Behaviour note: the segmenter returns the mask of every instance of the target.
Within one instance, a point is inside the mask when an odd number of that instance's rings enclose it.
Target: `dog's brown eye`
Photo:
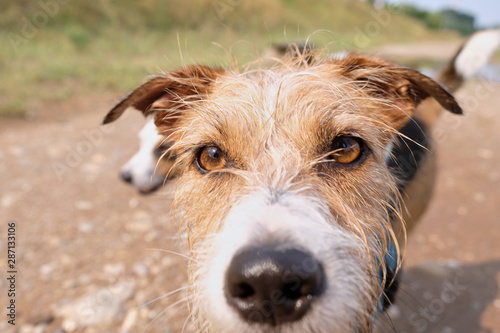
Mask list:
[[[358,160],[362,153],[362,149],[360,140],[349,136],[339,136],[334,139],[331,147],[331,151],[328,156],[328,158],[335,161],[339,163],[346,164],[352,163]]]
[[[213,171],[222,169],[226,167],[227,163],[224,153],[218,147],[214,146],[209,146],[201,149],[201,150],[198,156],[197,162],[200,169],[205,172]]]

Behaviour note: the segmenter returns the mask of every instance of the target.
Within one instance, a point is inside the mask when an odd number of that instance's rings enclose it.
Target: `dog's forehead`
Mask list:
[[[298,70],[286,69],[276,71],[262,70],[239,74],[230,73],[218,78],[206,100],[202,102],[199,108],[195,108],[188,120],[189,128],[197,127],[201,130],[196,133],[220,138],[225,141],[232,140],[246,143],[251,138],[261,143],[265,141],[295,141],[302,146],[313,145],[319,141],[332,139],[334,135],[349,133],[362,134],[372,128],[366,125],[374,120],[366,103],[367,97],[342,74],[342,69],[332,64]]]
[[[324,65],[302,69],[284,68],[280,70],[257,70],[239,74],[229,73],[220,77],[214,86],[213,92],[210,96],[213,101],[228,102],[228,98],[232,98],[234,102],[241,102],[244,108],[253,107],[253,111],[262,117],[271,118],[277,118],[299,112],[303,109],[311,110],[315,108],[315,112],[324,107],[334,108],[346,98],[350,98],[355,94],[349,81],[342,73],[339,67],[331,65]]]

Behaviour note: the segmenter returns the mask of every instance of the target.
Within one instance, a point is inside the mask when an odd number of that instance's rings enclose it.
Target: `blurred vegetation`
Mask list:
[[[437,33],[425,25],[421,20],[385,11],[375,11],[371,3],[355,0],[321,0],[312,2],[296,0],[151,0],[136,1],[100,0],[92,1],[48,0],[2,0],[0,7],[0,74],[0,115],[21,116],[30,110],[45,109],[54,101],[65,101],[77,95],[88,96],[110,92],[121,94],[134,87],[149,75],[194,62],[229,67],[233,56],[240,65],[256,60],[270,44],[283,42],[309,39],[317,45],[333,51],[347,48],[364,49],[385,43],[399,43],[425,39],[456,38],[456,34],[444,31]]]
[[[430,12],[409,4],[404,4],[402,5],[388,5],[394,10],[399,10],[401,13],[420,20],[425,23],[428,28],[435,30],[444,30],[442,29],[454,30],[465,36],[470,34],[476,31],[475,24],[475,20],[474,16],[452,9],[446,9],[436,12]]]

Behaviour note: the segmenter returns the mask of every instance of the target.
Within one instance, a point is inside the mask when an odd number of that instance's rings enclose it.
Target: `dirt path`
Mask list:
[[[414,43],[406,45],[402,44],[395,44],[385,45],[371,50],[371,53],[381,56],[381,57],[411,59],[422,59],[438,61],[447,61],[452,58],[463,41],[458,40],[456,41],[423,41],[419,43]]]
[[[158,299],[184,285],[186,258],[163,251],[184,251],[184,243],[179,240],[168,209],[172,195],[170,185],[151,196],[141,196],[118,180],[118,170],[137,148],[136,134],[144,122],[140,115],[130,112],[112,127],[100,127],[99,123],[106,110],[115,102],[114,98],[101,98],[57,106],[51,112],[71,112],[75,117],[62,117],[56,121],[0,122],[0,192],[1,252],[6,253],[6,222],[15,220],[17,237],[17,324],[14,329],[3,318],[0,324],[1,332],[181,332],[186,316],[182,292]],[[463,118],[444,117],[437,127],[440,171],[435,196],[431,207],[409,241],[402,292],[390,314],[396,332],[500,332],[500,109],[500,85],[491,82],[473,81],[458,94],[467,114]],[[0,258],[2,307],[6,304],[6,261],[4,256]],[[382,332],[392,331],[386,317],[381,322]]]

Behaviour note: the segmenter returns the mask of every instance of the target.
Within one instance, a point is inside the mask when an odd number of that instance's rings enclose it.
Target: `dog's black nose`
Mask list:
[[[248,247],[237,253],[232,260],[226,275],[225,292],[228,303],[237,310],[242,318],[249,322],[265,323],[274,326],[287,322],[292,322],[300,319],[310,308],[313,301],[320,296],[325,288],[325,275],[321,264],[311,255],[300,250],[291,248],[282,250],[265,248]]]
[[[128,183],[132,183],[132,175],[131,173],[127,171],[123,171],[123,173],[122,171],[120,175],[122,179],[122,180]]]

